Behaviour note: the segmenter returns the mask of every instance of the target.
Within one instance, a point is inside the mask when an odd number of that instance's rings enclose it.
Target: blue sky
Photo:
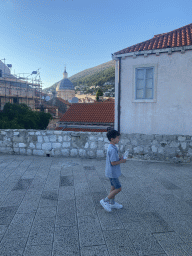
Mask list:
[[[29,73],[40,68],[41,77],[43,84],[43,88],[50,86],[63,78],[62,74],[66,65],[67,70],[69,77],[83,70],[93,67],[111,60],[111,54],[117,51],[149,39],[158,34],[167,32],[192,23],[191,13],[192,9],[192,0],[147,0],[143,1],[139,0],[35,0],[0,0],[0,59],[6,59],[6,64],[12,64],[12,74],[25,73]]]

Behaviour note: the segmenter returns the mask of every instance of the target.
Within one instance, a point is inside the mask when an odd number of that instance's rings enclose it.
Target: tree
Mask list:
[[[45,129],[48,125],[49,121],[52,117],[50,113],[48,113],[32,111],[30,107],[29,107],[25,104],[16,104],[6,103],[5,105],[2,113],[0,113],[0,129]]]
[[[99,101],[99,96],[103,96],[103,91],[99,88],[96,93],[96,100]]]

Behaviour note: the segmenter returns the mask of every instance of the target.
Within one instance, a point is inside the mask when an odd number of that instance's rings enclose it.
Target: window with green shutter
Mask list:
[[[148,67],[144,68],[136,68],[135,77],[135,99],[153,99],[154,89],[154,68],[152,67]]]

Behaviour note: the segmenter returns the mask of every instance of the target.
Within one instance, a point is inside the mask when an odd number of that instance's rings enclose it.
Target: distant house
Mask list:
[[[177,29],[170,32],[156,35],[151,39],[137,44],[114,53],[111,57],[116,60],[115,79],[115,128],[124,133],[163,134],[168,134],[172,135],[177,134],[192,135],[192,44],[192,24]]]
[[[108,128],[113,128],[114,126],[114,103],[108,102],[110,103],[101,102],[97,102],[99,103],[78,103],[72,104],[72,105],[65,114],[61,117],[57,130],[70,131],[81,131],[102,132],[106,132]]]
[[[64,100],[61,98],[57,97],[53,97],[52,99],[46,102],[46,105],[53,106],[59,109],[57,110],[62,114],[63,114],[68,110],[71,105],[71,103],[67,102],[69,101]]]

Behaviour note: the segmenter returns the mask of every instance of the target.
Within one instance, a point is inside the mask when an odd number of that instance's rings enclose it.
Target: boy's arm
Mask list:
[[[117,161],[115,161],[111,162],[112,167],[113,166],[118,165],[122,163],[125,163],[126,161],[127,160],[122,158],[121,160]]]

